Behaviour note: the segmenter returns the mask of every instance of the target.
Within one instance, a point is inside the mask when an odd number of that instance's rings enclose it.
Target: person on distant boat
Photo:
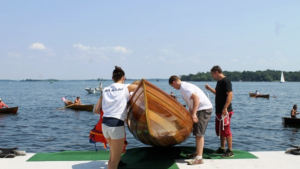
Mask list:
[[[293,105],[293,107],[291,111],[291,118],[297,118],[296,115],[300,114],[298,113],[297,112],[297,105],[295,105],[297,104]]]
[[[124,145],[125,131],[125,126],[124,122],[127,117],[127,110],[126,112],[127,104],[128,100],[129,102],[130,95],[129,93],[137,88],[137,85],[133,84],[124,84],[125,80],[125,73],[121,67],[116,66],[112,74],[112,80],[115,82],[109,86],[105,87],[101,96],[100,97],[94,110],[94,113],[99,114],[103,111],[102,131],[105,138],[110,148],[110,158],[108,162],[108,169],[117,169],[119,164],[126,165],[120,161]]]
[[[222,157],[233,157],[234,155],[233,151],[232,150],[232,133],[230,127],[231,123],[230,123],[232,115],[234,114],[231,103],[233,97],[233,93],[232,86],[230,79],[225,76],[222,71],[221,67],[217,66],[213,66],[211,70],[211,74],[214,79],[217,80],[217,84],[215,89],[206,84],[205,85],[206,89],[210,91],[215,94],[215,105],[216,111],[215,128],[217,136],[220,136],[220,141],[221,147],[218,147],[220,148],[214,152],[218,154],[223,154]],[[225,144],[226,140],[228,148],[229,149],[225,150]]]
[[[176,97],[172,91],[170,94],[171,97],[176,98]]]
[[[102,92],[102,83],[99,84],[99,88]]]
[[[257,91],[259,90],[256,90],[255,95],[259,95],[261,94]]]
[[[3,103],[0,97],[0,109],[2,109],[4,107],[9,108],[4,102]]]
[[[81,101],[79,96],[75,99],[74,104],[77,105],[81,105]]]
[[[193,84],[187,82],[181,81],[179,77],[175,75],[174,75],[169,78],[169,85],[173,87],[174,89],[179,90],[188,108],[194,124],[193,125],[193,135],[195,136],[196,142],[196,152],[191,154],[187,155],[188,158],[193,158],[193,160],[189,161],[188,162],[189,165],[202,164],[203,164],[203,158],[204,138],[204,134],[208,124],[210,118],[212,113],[212,108],[213,108],[212,104],[209,99],[200,88]]]

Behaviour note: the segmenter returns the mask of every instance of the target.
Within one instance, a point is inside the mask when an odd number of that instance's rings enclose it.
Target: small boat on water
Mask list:
[[[18,108],[19,107],[11,107],[9,108],[4,108],[0,109],[0,114],[17,114]]]
[[[269,98],[269,94],[259,94],[257,95],[254,93],[249,92],[249,96],[252,97],[256,97]]]
[[[286,117],[282,117],[282,123],[286,124],[287,125],[300,125],[300,118],[296,118]]]
[[[97,88],[85,88],[86,91],[90,94],[102,93],[100,92],[103,90],[99,87],[95,87]]]
[[[127,110],[128,114],[127,121],[127,125],[130,131],[134,136],[138,140],[145,144],[156,146],[165,147],[175,145],[181,143],[189,138],[192,128],[193,123],[188,111],[182,104],[165,92],[157,87],[146,80],[142,79],[138,86],[136,90],[129,101]]]
[[[283,72],[281,72],[281,76],[280,83],[284,83],[285,82],[285,78],[284,77]]]
[[[66,107],[64,108],[67,108],[75,110],[80,110],[89,111],[93,111],[94,105],[95,104],[87,105],[82,105],[84,104],[78,105],[74,105],[74,103],[70,101],[69,100],[67,104],[65,101],[65,105]]]
[[[86,91],[90,94],[101,93],[103,88],[102,87],[102,83],[100,83],[98,87],[92,88],[85,88]]]

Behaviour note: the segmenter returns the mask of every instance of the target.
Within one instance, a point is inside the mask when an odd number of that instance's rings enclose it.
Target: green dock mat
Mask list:
[[[121,168],[153,168],[160,169],[158,168],[171,169],[178,169],[178,168],[174,160],[177,159],[186,159],[186,155],[195,152],[195,147],[180,146],[176,147],[169,147],[165,148],[151,147],[146,147],[127,149],[125,154],[122,155],[122,161],[126,162],[127,166]],[[109,151],[62,151],[64,152],[52,153],[37,153],[27,161],[73,161],[86,161],[105,160],[109,160]],[[245,151],[233,150],[234,154],[234,157],[226,158],[224,159],[253,159],[258,158],[250,153]],[[214,150],[204,148],[203,159],[223,159],[225,158],[221,158],[221,154],[214,154]]]

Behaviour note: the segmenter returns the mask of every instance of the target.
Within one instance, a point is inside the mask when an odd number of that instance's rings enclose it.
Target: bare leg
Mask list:
[[[228,149],[232,150],[232,136],[228,137],[226,139],[228,147]]]
[[[203,155],[204,141],[204,136],[196,136],[196,146],[197,156],[202,156]]]
[[[221,135],[220,137],[221,147],[221,148],[225,148],[225,142],[226,138]]]
[[[124,138],[120,139],[112,139],[108,138],[108,139],[106,138],[107,141],[110,147],[110,158],[108,164],[108,169],[117,169],[118,167],[119,162],[121,158],[122,150],[123,152],[124,142]]]

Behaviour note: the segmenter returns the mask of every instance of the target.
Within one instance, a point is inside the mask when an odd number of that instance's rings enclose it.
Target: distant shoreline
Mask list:
[[[54,79],[32,79],[18,80],[4,79],[0,79],[0,81],[11,81],[28,82],[49,82],[66,81],[112,81],[112,79],[100,79],[102,80],[96,79],[76,79],[68,80],[62,79],[64,80]],[[147,79],[145,80],[152,81],[165,81],[169,79],[154,78],[150,78],[152,79]],[[140,80],[142,79],[126,79],[126,81],[131,81]]]
[[[54,81],[48,80],[35,80],[29,81],[17,80],[1,79],[0,78],[0,82],[6,82],[4,81],[9,82],[55,82],[72,81],[98,81],[99,83],[99,80],[82,79],[72,80],[58,80]],[[245,82],[268,82],[273,83],[271,82],[277,83],[281,82],[277,80],[278,81],[233,81],[232,79],[232,82],[242,82],[240,83]],[[162,79],[156,80],[158,79],[147,79],[145,80],[152,81],[168,81],[168,79]],[[188,80],[184,80],[182,81],[195,82],[216,82],[215,80],[213,81],[200,81]],[[131,81],[140,80],[142,79],[128,79],[125,81]],[[288,83],[291,82],[300,82],[300,81],[284,81]],[[113,81],[110,79],[106,79],[104,80],[100,80],[103,81]]]

